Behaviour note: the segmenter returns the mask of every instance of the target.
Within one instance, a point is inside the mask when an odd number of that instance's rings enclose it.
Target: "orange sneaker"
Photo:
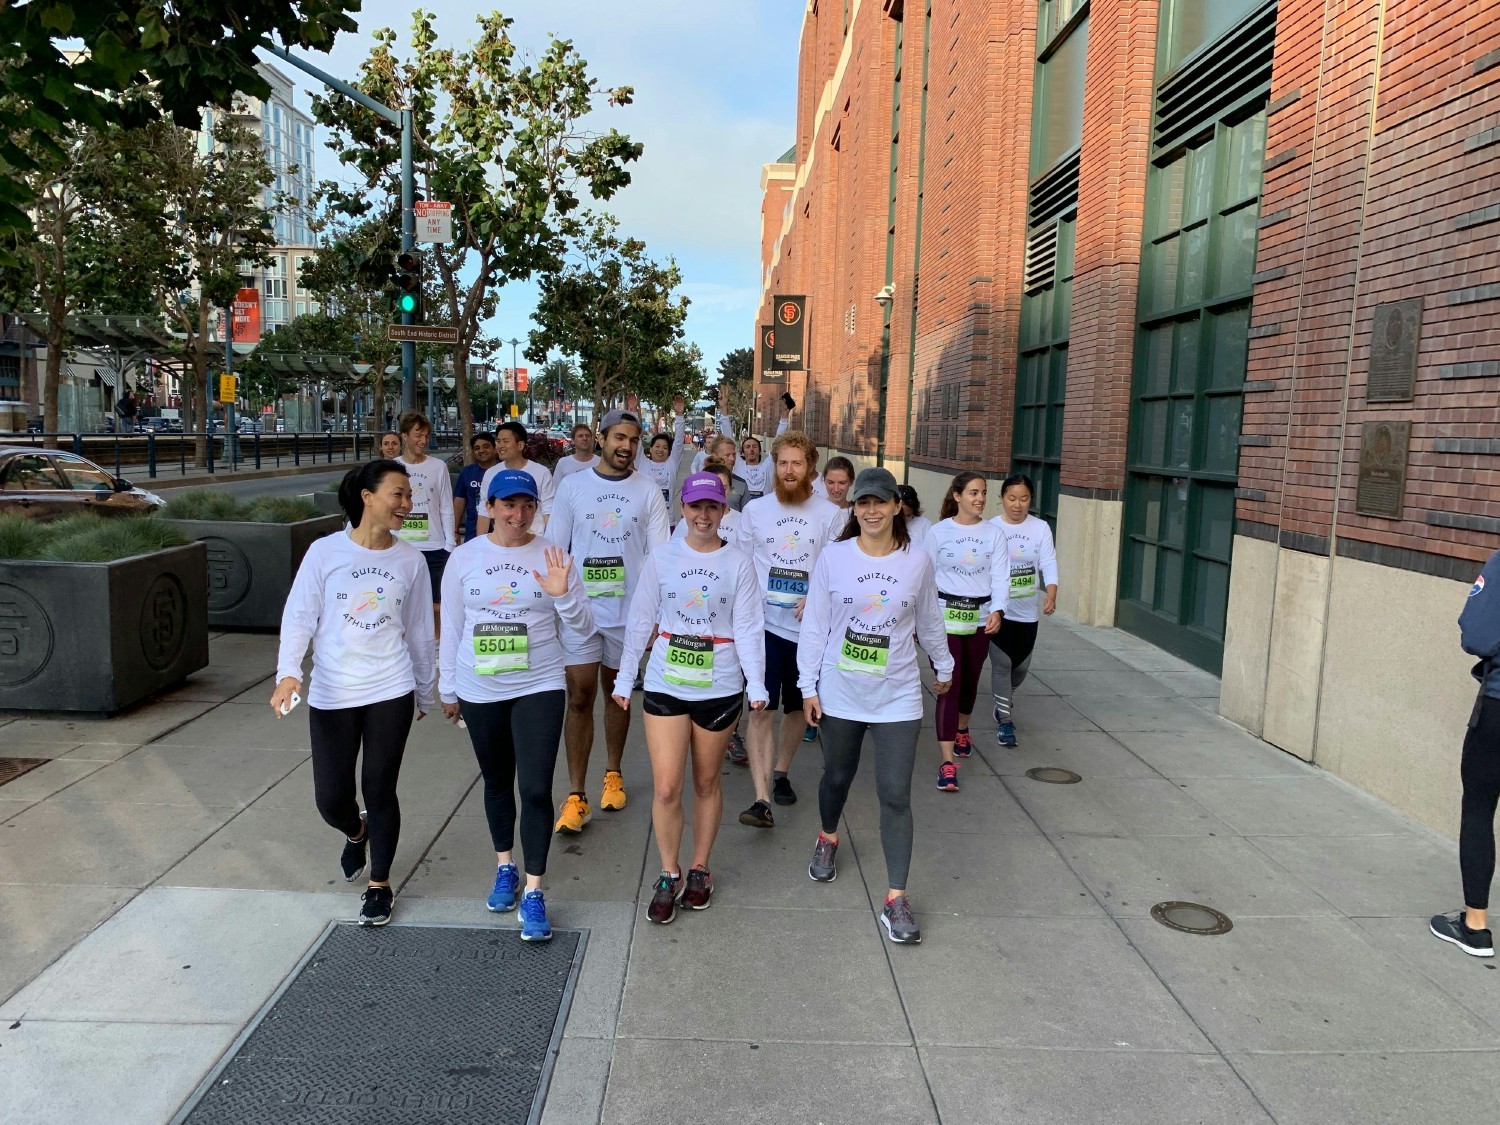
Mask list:
[[[564,804],[561,815],[555,827],[557,833],[573,835],[581,834],[591,818],[590,807],[585,795],[574,793],[569,795]]]
[[[617,811],[625,807],[627,799],[621,773],[614,771],[607,771],[604,776],[604,784],[600,802],[602,810]]]

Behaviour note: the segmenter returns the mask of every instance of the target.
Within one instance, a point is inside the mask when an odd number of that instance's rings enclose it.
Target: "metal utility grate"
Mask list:
[[[583,932],[558,930],[549,944],[523,944],[514,929],[392,925],[377,930],[336,923],[321,939],[174,1120],[188,1125],[376,1121],[443,1122],[447,1125],[517,1125],[538,1120],[585,943]]]
[[[1177,931],[1205,936],[1218,936],[1229,932],[1234,927],[1230,917],[1215,909],[1201,904],[1182,901],[1169,901],[1156,904],[1150,909],[1151,916],[1161,924]]]
[[[16,758],[0,758],[0,787],[15,780],[31,770],[44,764],[51,759]]]
[[[1075,784],[1082,780],[1081,775],[1073,771],[1058,767],[1035,767],[1025,771],[1025,776],[1036,781],[1053,784]]]

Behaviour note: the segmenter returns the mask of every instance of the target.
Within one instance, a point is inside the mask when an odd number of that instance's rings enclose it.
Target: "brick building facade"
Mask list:
[[[1037,480],[1036,506],[1057,528],[1064,612],[1090,624],[1119,625],[1223,675],[1222,713],[1445,829],[1457,822],[1453,764],[1473,688],[1452,627],[1467,583],[1500,540],[1500,241],[1500,0],[1447,5],[1413,0],[809,0],[802,29],[795,147],[763,172],[763,325],[775,293],[808,294],[807,371],[787,375],[805,426],[824,449],[893,468],[935,505],[952,473],[976,467],[997,478],[1018,467]],[[782,384],[764,383],[762,405],[768,428]]]

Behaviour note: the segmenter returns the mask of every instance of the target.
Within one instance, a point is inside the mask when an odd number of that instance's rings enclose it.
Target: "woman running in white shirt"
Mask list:
[[[858,766],[866,730],[873,738],[881,837],[889,887],[880,919],[892,943],[917,943],[922,939],[906,894],[913,835],[910,793],[924,702],[915,646],[920,643],[935,667],[935,692],[940,696],[950,689],[954,662],[948,650],[929,556],[911,546],[900,511],[896,479],[884,467],[861,470],[850,492],[854,508],[842,537],[820,554],[810,580],[798,648],[799,683],[807,723],[819,727],[825,765],[818,793],[821,828],[808,869],[814,881],[829,882],[836,878],[837,828]]]
[[[564,551],[530,531],[541,501],[534,477],[524,470],[503,469],[491,478],[485,499],[492,530],[455,551],[445,570],[439,689],[445,716],[456,724],[462,717],[484,779],[484,806],[498,869],[486,905],[491,912],[505,913],[520,905],[522,941],[547,941],[552,935],[542,890],[552,830],[552,785],[566,705],[566,676],[560,629],[566,627],[578,635],[592,634],[596,623],[578,571]],[[525,894],[512,853],[517,815],[516,786],[521,796],[520,823],[525,872]]]
[[[1002,514],[989,521],[1005,533],[1009,560],[1009,586],[1007,607],[1000,631],[992,639],[991,679],[998,745],[1012,747],[1019,745],[1014,720],[1014,692],[1026,679],[1041,617],[1055,612],[1058,584],[1058,572],[1052,532],[1046,521],[1028,513],[1034,492],[1029,476],[1014,473],[1002,482]],[[1039,585],[1044,589],[1044,597],[1038,597]]]
[[[953,477],[940,510],[940,520],[929,533],[924,548],[934,562],[936,586],[950,653],[955,661],[955,689],[937,698],[936,733],[942,758],[937,786],[940,791],[958,791],[956,756],[967,759],[972,752],[969,724],[990,639],[1000,630],[1007,597],[1009,574],[1004,532],[982,519],[987,497],[986,479],[978,472],[965,472]]]
[[[633,670],[656,629],[644,682],[643,712],[654,783],[652,819],[662,867],[647,913],[648,920],[663,925],[675,920],[678,903],[698,911],[709,907],[714,886],[708,864],[722,816],[721,766],[729,736],[742,708],[742,692],[749,695],[752,709],[763,709],[768,699],[764,681],[763,617],[756,572],[750,556],[720,538],[720,520],[728,504],[720,478],[706,473],[691,475],[684,483],[681,509],[687,535],[648,555],[629,607],[623,656],[612,696],[618,707],[629,709]],[[689,755],[694,766],[693,862],[684,881],[678,861],[684,826],[683,789]]]
[[[276,685],[269,706],[283,717],[297,704],[307,646],[313,645],[313,677],[307,694],[315,802],[323,820],[346,836],[340,864],[345,879],[353,883],[365,869],[368,846],[369,881],[358,920],[362,925],[384,926],[390,919],[394,897],[389,880],[402,821],[396,785],[411,723],[431,706],[434,677],[434,635],[428,567],[420,551],[394,536],[413,507],[410,482],[401,462],[379,459],[347,473],[338,494],[352,528],[314,542],[300,565],[282,616]],[[361,814],[356,796],[356,765],[363,754],[358,783],[368,812]]]

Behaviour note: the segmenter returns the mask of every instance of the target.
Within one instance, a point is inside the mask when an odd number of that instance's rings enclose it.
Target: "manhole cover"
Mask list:
[[[10,758],[0,758],[0,785],[3,785],[46,763],[50,759]]]
[[[1201,904],[1181,901],[1169,901],[1156,904],[1151,909],[1152,917],[1165,926],[1183,932],[1207,936],[1215,936],[1225,934],[1233,928],[1231,918],[1219,911]]]
[[[585,942],[584,932],[557,929],[550,944],[523,944],[514,929],[392,925],[377,931],[339,923],[318,943],[173,1121],[194,1125],[368,1121],[441,1122],[445,1125],[525,1125],[539,1120]]]
[[[1073,784],[1081,781],[1081,775],[1073,771],[1057,767],[1035,767],[1025,771],[1025,776],[1036,781],[1054,784]]]

